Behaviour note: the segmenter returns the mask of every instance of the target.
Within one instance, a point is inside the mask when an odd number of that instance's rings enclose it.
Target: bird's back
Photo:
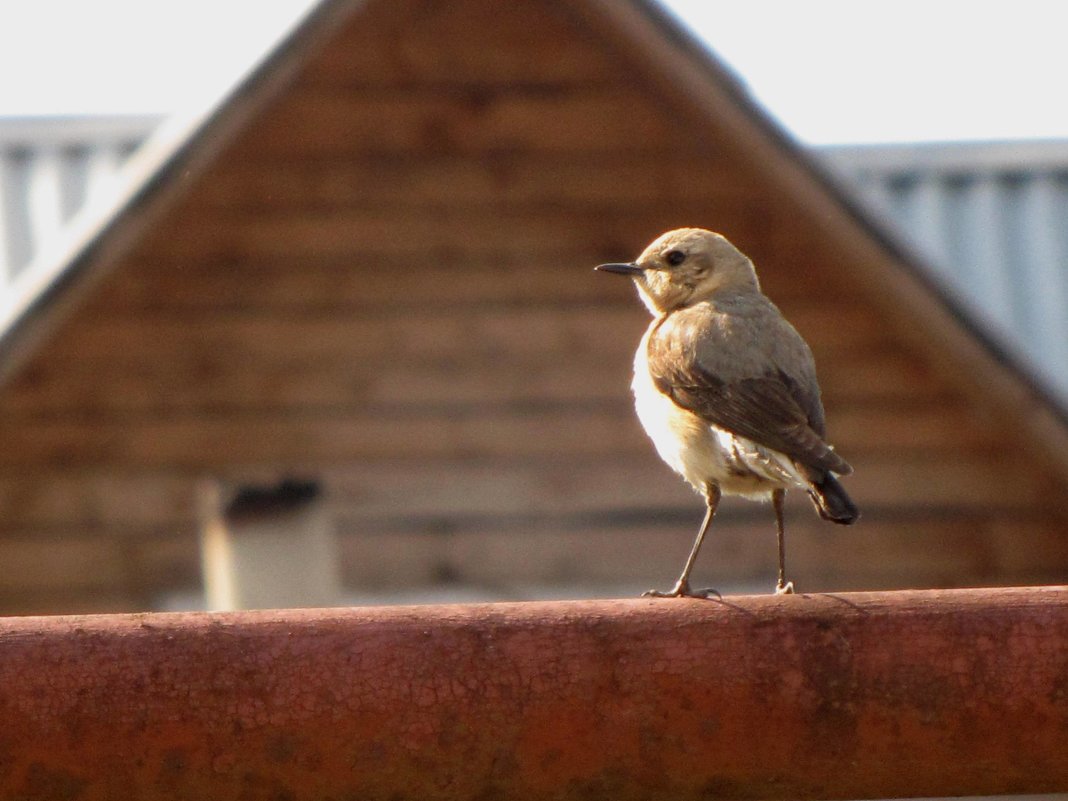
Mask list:
[[[824,415],[813,357],[809,346],[773,303],[759,291],[729,293],[685,307],[664,317],[656,341],[664,348],[663,357],[666,364],[691,366],[698,373],[714,377],[725,385],[735,385],[742,381],[767,379],[780,380],[805,415],[808,425],[822,437],[825,433]]]

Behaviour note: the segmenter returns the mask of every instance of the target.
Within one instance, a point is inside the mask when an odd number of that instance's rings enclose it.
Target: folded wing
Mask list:
[[[829,472],[846,475],[852,472],[852,467],[823,440],[822,410],[817,395],[805,391],[784,372],[773,365],[768,365],[764,374],[744,377],[719,375],[695,356],[701,350],[672,336],[654,336],[648,340],[648,362],[651,375],[658,389],[680,406],[723,429],[781,453],[818,474]]]

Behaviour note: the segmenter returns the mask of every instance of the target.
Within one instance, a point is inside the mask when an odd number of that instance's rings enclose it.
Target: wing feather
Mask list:
[[[785,455],[798,463],[821,473],[828,471],[843,475],[853,472],[851,466],[822,439],[822,408],[815,393],[803,391],[796,381],[773,364],[765,364],[762,374],[744,376],[718,375],[696,356],[701,350],[693,339],[703,333],[698,326],[673,326],[670,332],[654,331],[648,342],[648,363],[651,376],[658,389],[680,406],[714,425]]]

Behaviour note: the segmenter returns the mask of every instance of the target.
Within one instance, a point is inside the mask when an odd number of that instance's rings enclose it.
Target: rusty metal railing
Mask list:
[[[0,798],[563,799],[858,798],[1068,791],[1068,588],[1049,588],[748,597],[703,601],[674,599],[232,613],[7,619],[0,622]]]

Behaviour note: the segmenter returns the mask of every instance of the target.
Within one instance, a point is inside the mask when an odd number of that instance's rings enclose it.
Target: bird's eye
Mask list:
[[[686,259],[686,255],[683,251],[675,249],[668,252],[665,256],[666,262],[671,266],[678,266]]]

